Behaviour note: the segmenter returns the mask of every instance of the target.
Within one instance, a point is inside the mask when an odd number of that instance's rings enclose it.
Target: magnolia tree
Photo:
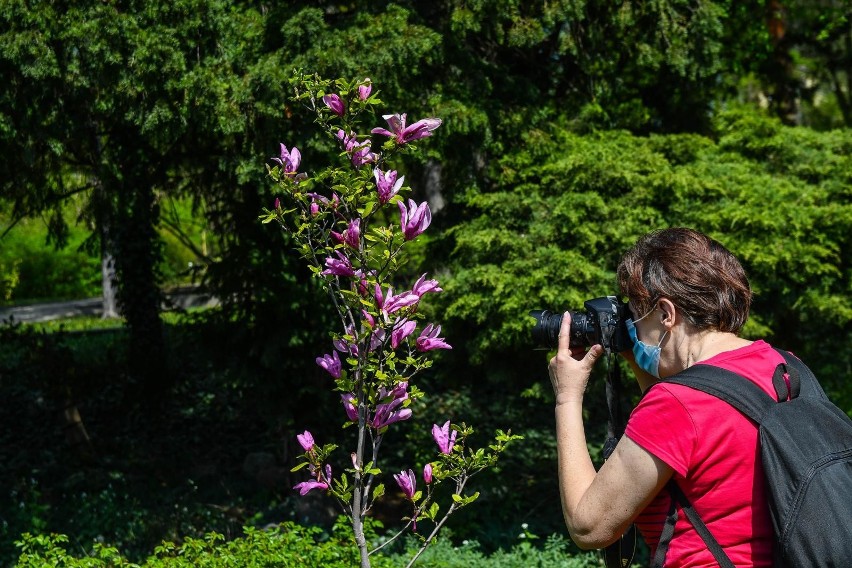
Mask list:
[[[443,123],[439,118],[427,118],[409,123],[406,114],[384,114],[386,126],[374,127],[365,135],[360,128],[361,121],[374,119],[373,108],[381,104],[369,79],[353,82],[328,80],[299,73],[293,76],[294,100],[316,115],[316,124],[340,145],[340,165],[302,172],[301,152],[293,145],[280,144],[280,154],[266,167],[280,194],[271,210],[264,210],[263,222],[277,221],[291,236],[312,271],[325,287],[339,316],[339,329],[331,331],[331,351],[316,358],[316,363],[329,374],[340,399],[343,427],[355,426],[354,446],[343,468],[332,469],[331,458],[336,445],[318,443],[308,430],[296,436],[304,452],[293,471],[306,470],[309,478],[295,486],[302,496],[312,491],[324,491],[336,499],[350,520],[362,567],[370,567],[370,556],[410,529],[421,538],[421,546],[410,562],[411,566],[455,511],[475,501],[479,492],[470,494],[466,484],[476,473],[493,466],[509,442],[520,437],[498,430],[494,442],[482,450],[469,447],[470,427],[449,421],[431,426],[437,452],[433,461],[393,474],[392,479],[410,505],[410,515],[403,518],[403,529],[374,549],[365,538],[364,519],[386,491],[387,478],[380,467],[380,448],[391,430],[412,417],[412,402],[423,395],[412,379],[431,364],[434,351],[453,348],[441,335],[441,325],[425,321],[418,307],[425,297],[442,291],[438,281],[424,274],[408,287],[398,276],[406,260],[406,245],[426,231],[432,219],[428,204],[406,198],[411,190],[392,162],[395,156],[414,151],[416,142],[432,135]],[[447,506],[438,505],[435,488],[444,481],[452,483]],[[429,531],[419,535],[416,523],[423,518],[431,521]],[[370,133],[384,142],[375,149]]]

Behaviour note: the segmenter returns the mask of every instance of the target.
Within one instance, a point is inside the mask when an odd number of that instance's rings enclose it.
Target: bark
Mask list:
[[[424,180],[424,185],[426,198],[432,213],[436,213],[445,207],[445,201],[442,194],[442,167],[440,163],[431,160],[425,165]]]
[[[109,230],[105,227],[101,227],[101,256],[102,278],[102,291],[103,307],[102,318],[107,319],[119,318],[117,300],[115,259],[112,253],[113,244],[109,237]]]
[[[153,189],[147,185],[144,177],[126,179],[120,189],[120,200],[115,224],[113,228],[116,246],[115,264],[118,284],[118,303],[129,329],[129,352],[130,372],[138,380],[137,385],[141,392],[135,393],[149,404],[157,405],[164,400],[171,385],[171,378],[166,361],[166,349],[163,325],[160,316],[162,294],[158,284],[157,266],[161,256],[159,236],[156,230],[157,212]]]
[[[773,49],[772,60],[773,64],[768,74],[772,82],[771,105],[775,112],[783,122],[789,125],[798,125],[801,121],[801,116],[797,84],[793,73],[794,69],[789,42],[787,38],[787,11],[780,0],[767,0],[767,27]]]

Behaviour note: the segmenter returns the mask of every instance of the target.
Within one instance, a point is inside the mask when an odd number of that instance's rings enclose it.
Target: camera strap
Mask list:
[[[602,452],[604,460],[610,457],[626,427],[626,421],[621,403],[621,369],[615,353],[609,353],[607,359],[607,373],[605,381],[606,395],[609,417],[607,428],[607,437]],[[632,523],[625,533],[616,541],[603,549],[604,562],[607,568],[626,568],[632,563],[636,548],[636,528]]]
[[[622,408],[621,401],[622,392],[621,379],[621,368],[616,359],[616,354],[610,353],[607,358],[607,373],[605,381],[607,408],[608,406],[609,419],[607,429],[607,439],[604,449],[604,459],[608,459],[615,447],[619,438],[623,435],[626,427],[626,422]],[[607,448],[611,443],[611,447],[607,453]]]

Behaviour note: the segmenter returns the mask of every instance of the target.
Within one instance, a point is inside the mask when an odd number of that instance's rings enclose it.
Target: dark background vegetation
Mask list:
[[[0,333],[0,563],[13,562],[20,533],[65,532],[82,554],[94,539],[117,545],[131,558],[143,558],[164,538],[178,539],[214,530],[237,537],[242,527],[291,520],[328,526],[336,511],[320,497],[294,497],[295,434],[309,428],[321,441],[338,441],[343,468],[351,431],[339,432],[340,402],[313,358],[329,350],[330,307],[282,234],[256,220],[274,198],[263,167],[280,142],[302,149],[304,170],[321,168],[336,151],[313,130],[310,115],[289,101],[287,79],[295,67],[332,77],[371,78],[387,111],[443,118],[444,124],[407,163],[406,177],[418,200],[428,199],[436,216],[407,268],[412,281],[424,271],[437,277],[445,291],[427,305],[453,346],[421,380],[428,395],[385,445],[385,472],[425,461],[431,423],[448,419],[474,425],[484,439],[498,427],[525,435],[493,472],[475,480],[483,498],[450,522],[453,540],[476,539],[489,551],[514,541],[522,522],[539,536],[561,531],[546,353],[530,349],[529,308],[579,309],[585,299],[615,292],[614,271],[621,253],[647,230],[683,224],[718,238],[744,261],[757,298],[745,333],[795,351],[815,370],[836,403],[852,413],[850,382],[852,126],[852,14],[846,1],[587,1],[286,2],[270,3],[206,0],[92,2],[4,2],[0,8],[0,300],[9,304],[100,295],[102,266],[114,271],[120,324],[5,325]],[[162,314],[163,291],[182,284],[197,284],[223,301],[214,311]],[[601,368],[588,403],[591,444],[602,442],[605,417]],[[391,498],[377,516],[392,525],[398,513]]]

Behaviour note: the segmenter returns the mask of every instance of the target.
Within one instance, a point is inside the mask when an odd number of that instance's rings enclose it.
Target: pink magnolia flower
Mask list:
[[[424,273],[416,282],[412,290],[413,293],[420,297],[429,292],[439,292],[444,291],[439,287],[439,283],[435,279],[425,280],[426,274]]]
[[[347,353],[353,356],[357,357],[359,352],[357,344],[350,342],[345,339],[335,339],[332,343],[336,350],[342,353]]]
[[[419,302],[420,298],[419,296],[409,291],[407,291],[395,296],[392,293],[392,288],[388,288],[388,294],[383,303],[383,311],[388,314],[390,314],[404,307],[407,307],[415,304]]]
[[[359,269],[355,271],[355,276],[354,274],[356,280],[353,284],[353,288],[362,296],[367,296],[368,292],[368,283],[367,278],[363,270]],[[371,271],[369,272],[373,273],[376,271]]]
[[[380,128],[371,129],[371,133],[395,138],[396,143],[400,145],[426,137],[431,136],[431,132],[438,128],[443,123],[439,118],[429,118],[420,120],[409,126],[406,126],[407,114],[393,114],[391,115],[383,115],[391,130]]]
[[[280,209],[281,201],[280,203],[280,198],[276,198],[274,201],[274,209]]]
[[[351,152],[354,147],[358,146],[357,138],[354,132],[347,134],[341,129],[339,129],[336,134],[336,136],[342,143],[344,148],[346,152]]]
[[[435,349],[453,349],[450,345],[445,342],[444,338],[438,337],[440,333],[441,325],[435,326],[429,323],[416,340],[416,345],[418,350],[423,352]]]
[[[386,297],[383,294],[380,285],[376,282],[374,290],[374,297],[379,308],[386,314],[392,313],[402,308],[416,304],[419,300],[419,296],[409,291],[404,292],[398,295],[394,296],[392,287],[388,288]]]
[[[375,326],[375,319],[370,313],[363,309],[362,310],[362,315],[363,319],[370,328],[374,328]]]
[[[379,348],[385,342],[386,334],[385,329],[379,328],[373,331],[370,337],[369,351],[373,351]]]
[[[330,354],[326,354],[321,357],[316,357],[316,363],[325,370],[333,377],[339,379],[341,376],[341,362],[336,350]]]
[[[391,391],[387,391],[387,387],[380,387],[379,392],[380,398],[385,398],[389,396],[396,398],[407,398],[407,393],[408,383],[406,380],[401,382],[397,383]]]
[[[372,422],[384,422],[391,414],[398,413],[404,413],[405,419],[410,416],[410,412],[405,412],[406,408],[397,412],[396,410],[404,401],[408,399],[408,381],[403,381],[396,384],[393,389],[389,391],[386,387],[380,387],[378,393],[378,399],[381,401],[390,401],[377,404],[376,411]]]
[[[372,152],[370,139],[359,143],[355,132],[346,133],[340,128],[335,136],[341,143],[344,149],[350,156],[352,164],[356,167],[369,163],[375,163],[378,159],[378,155]]]
[[[376,180],[377,191],[380,203],[385,204],[395,195],[398,193],[404,182],[404,176],[397,178],[398,172],[394,170],[383,172],[377,168],[374,171],[374,176]]]
[[[313,450],[315,443],[311,433],[307,430],[302,434],[297,434],[297,440],[304,450],[305,452],[309,452]]]
[[[331,236],[338,241],[346,244],[353,248],[358,249],[360,245],[360,219],[357,218],[350,221],[342,234],[334,231],[330,232]]]
[[[432,435],[442,454],[448,454],[452,451],[458,431],[452,430],[451,431],[449,419],[441,428],[437,424],[433,424]]]
[[[401,227],[405,240],[411,240],[423,233],[430,224],[432,217],[427,201],[417,205],[413,200],[408,199],[408,209],[401,200],[398,204],[401,214]]]
[[[377,305],[379,309],[383,309],[385,301],[383,295],[380,285],[377,282],[374,287],[374,297],[376,301]],[[390,287],[388,291],[389,293],[393,290]]]
[[[391,344],[393,349],[396,349],[401,343],[403,339],[404,339],[413,333],[416,327],[416,322],[405,319],[402,319],[395,325],[391,334]]]
[[[427,485],[432,483],[433,477],[433,469],[431,463],[427,463],[424,467],[423,472],[423,477],[424,481]]]
[[[357,357],[359,353],[356,334],[354,326],[350,324],[345,328],[344,335],[353,338],[350,340],[343,337],[333,340],[333,346],[339,351],[343,353],[348,353],[353,356]]]
[[[405,495],[409,499],[413,499],[416,489],[416,478],[412,470],[410,469],[406,471],[402,471],[398,474],[392,475]]]
[[[355,272],[348,257],[340,251],[335,251],[335,255],[339,258],[336,259],[331,257],[326,258],[325,263],[326,269],[321,274],[325,275],[348,276],[350,277],[355,276]]]
[[[359,85],[358,90],[358,95],[360,100],[366,100],[369,96],[371,92],[372,86],[370,78],[364,78],[363,84]]]
[[[377,404],[375,413],[371,422],[371,426],[375,428],[381,428],[393,423],[405,420],[411,417],[412,413],[411,409],[407,408],[400,408],[408,397],[407,388],[408,382],[401,382],[389,393],[385,387],[380,388],[379,393],[380,400],[385,400],[391,398],[390,402]]]
[[[283,173],[287,176],[291,178],[295,176],[301,161],[300,151],[295,147],[288,151],[287,147],[282,142],[280,145],[280,157],[276,158],[274,156],[271,160],[278,163],[282,168]]]
[[[310,213],[312,216],[316,216],[319,212],[321,204],[326,206],[330,203],[328,198],[312,192],[305,194],[311,198]]]
[[[293,489],[298,489],[301,496],[305,495],[310,491],[316,489],[328,489],[328,484],[324,482],[312,480],[311,480],[300,483],[293,487]]]
[[[341,395],[344,408],[348,418],[350,421],[357,422],[358,418],[357,401],[353,393],[345,393]]]
[[[374,163],[378,161],[378,155],[371,150],[371,142],[368,140],[357,145],[351,153],[351,162],[355,167],[359,167],[365,164]]]
[[[409,419],[413,413],[411,409],[406,408],[391,412],[377,407],[377,413],[382,409],[382,416],[379,418],[374,418],[371,425],[375,428],[379,429],[397,422]],[[395,401],[388,406],[397,406],[402,403]]]
[[[335,114],[342,117],[345,113],[345,106],[343,102],[340,97],[336,94],[329,94],[322,97],[324,104]]]

